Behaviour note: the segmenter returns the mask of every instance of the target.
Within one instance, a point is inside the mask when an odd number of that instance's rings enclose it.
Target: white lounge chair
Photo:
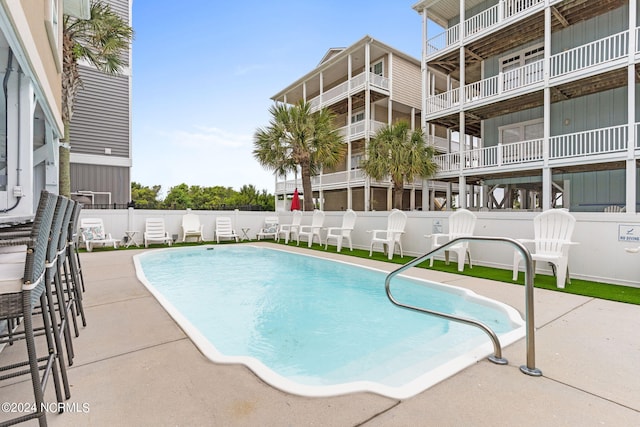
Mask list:
[[[297,245],[299,246],[301,236],[302,237],[306,237],[308,241],[308,247],[311,247],[313,242],[314,237],[317,236],[319,244],[322,245],[320,231],[324,223],[325,215],[324,211],[318,210],[314,210],[312,218],[312,225],[301,225],[298,233],[297,234]]]
[[[473,234],[477,218],[475,214],[466,209],[457,209],[449,218],[449,233],[435,233],[424,237],[431,237],[431,251],[456,238],[463,237],[472,236]],[[458,271],[464,271],[465,260],[468,256],[470,269],[472,266],[472,261],[468,242],[461,242],[449,247],[445,251],[445,261],[448,266],[449,262],[449,252],[452,251],[457,254],[458,267]],[[433,266],[434,257],[431,257],[430,266]]]
[[[216,223],[215,234],[217,243],[220,243],[220,239],[233,239],[237,242],[239,241],[239,237],[235,231],[232,226],[232,222],[230,217],[216,217]]]
[[[567,210],[561,209],[550,209],[538,215],[534,219],[534,239],[517,239],[523,243],[533,243],[535,247],[535,251],[531,254],[533,262],[533,273],[535,276],[536,261],[542,261],[552,264],[556,278],[556,283],[558,288],[565,288],[565,282],[570,283],[570,279],[568,265],[569,248],[578,243],[570,241],[575,225],[575,219]],[[517,280],[519,266],[522,256],[519,251],[515,251],[513,262],[513,280]]]
[[[279,227],[279,217],[266,217],[264,221],[264,226],[258,231],[257,236],[257,240],[260,240],[264,238],[273,238],[275,241],[277,238]]]
[[[295,210],[291,213],[293,214],[292,223],[290,224],[282,224],[279,229],[277,238],[278,243],[282,235],[285,239],[285,244],[288,244],[289,240],[292,240],[294,233],[297,237],[299,231],[302,219],[302,212],[298,210]]]
[[[144,243],[146,248],[151,243],[160,243],[167,244],[171,247],[172,239],[166,231],[165,226],[164,219],[160,218],[147,218],[145,222]]]
[[[182,227],[183,237],[182,241],[185,242],[187,238],[191,237],[195,237],[197,242],[203,241],[203,226],[201,223],[198,215],[189,212],[182,216]]]
[[[367,231],[372,233],[372,237],[370,249],[370,256],[372,256],[373,248],[376,243],[382,244],[383,252],[388,253],[388,259],[391,260],[395,251],[395,246],[399,247],[401,257],[403,257],[403,251],[401,241],[401,237],[404,231],[406,224],[407,217],[405,213],[397,209],[393,209],[388,218],[387,230],[375,230]]]
[[[80,234],[85,245],[87,251],[91,252],[96,245],[106,246],[107,245],[113,245],[114,248],[118,248],[119,240],[112,238],[111,233],[106,233],[103,221],[101,218],[82,218],[80,221]]]
[[[351,251],[353,250],[351,236],[351,232],[353,231],[357,217],[356,213],[348,208],[343,216],[342,227],[328,227],[325,248],[327,249],[330,240],[336,240],[337,252],[341,251],[343,240],[347,239]]]

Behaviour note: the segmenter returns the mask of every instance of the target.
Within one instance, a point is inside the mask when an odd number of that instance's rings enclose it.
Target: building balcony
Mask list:
[[[373,137],[379,130],[384,128],[388,125],[385,123],[372,120],[368,120],[368,130],[367,127],[367,121],[360,121],[347,126],[342,127],[338,129],[338,133],[347,141],[353,141],[369,137]]]
[[[459,110],[461,103],[467,108],[474,108],[540,90],[544,87],[544,58],[518,68],[475,82],[466,85],[462,88],[456,88],[427,98],[425,115],[427,120],[454,112]],[[572,49],[558,53],[549,57],[549,85],[554,86],[569,82],[578,80],[625,66],[629,55],[630,31],[624,31]],[[633,33],[636,40],[640,41],[640,29],[636,28]],[[640,54],[640,43],[636,43],[636,51],[633,56]]]
[[[555,167],[626,159],[628,155],[629,129],[627,125],[622,125],[562,135],[554,136],[548,139],[548,143],[543,139],[536,139],[469,150],[462,153],[449,153],[433,157],[439,168],[436,178],[452,178],[462,174],[493,173],[541,168],[546,159],[550,167]],[[635,126],[636,143],[635,151],[640,153],[640,144],[637,137],[640,126],[639,122]]]
[[[495,5],[465,20],[463,25],[458,24],[431,38],[426,41],[426,47],[425,51],[426,59],[442,53],[446,51],[453,50],[458,48],[461,37],[464,44],[468,39],[480,37],[518,19],[529,15],[544,8],[545,0],[501,0]]]
[[[349,96],[362,91],[366,88],[367,80],[369,83],[369,87],[382,92],[388,94],[390,86],[390,79],[371,72],[364,72],[328,90],[309,100],[312,111],[316,111],[321,108],[328,106],[347,98]]]

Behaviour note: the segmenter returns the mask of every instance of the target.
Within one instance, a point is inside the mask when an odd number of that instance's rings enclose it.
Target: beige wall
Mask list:
[[[45,23],[48,19],[49,7],[49,0],[22,0],[18,2],[7,2],[16,31],[22,45],[30,59],[31,66],[38,80],[38,84],[43,88],[43,92],[47,98],[47,102],[61,125],[62,121],[61,116],[62,94],[61,77],[62,61],[62,0],[59,2],[58,13],[58,44],[53,51]]]
[[[419,110],[421,109],[421,73],[420,66],[412,63],[396,55],[392,60],[392,92],[394,101],[413,107]]]

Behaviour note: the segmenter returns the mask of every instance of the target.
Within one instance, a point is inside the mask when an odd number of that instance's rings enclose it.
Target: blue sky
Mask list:
[[[133,157],[132,180],[147,186],[162,185],[163,196],[173,186],[183,183],[190,185],[234,187],[238,191],[244,184],[253,184],[260,190],[274,191],[274,173],[262,168],[252,156],[253,136],[256,129],[268,124],[273,95],[316,67],[329,48],[349,46],[367,35],[419,59],[421,53],[421,17],[411,7],[416,0],[286,0],[227,2],[192,0],[188,2],[134,0],[132,16],[135,35],[133,46],[133,80],[132,131]]]

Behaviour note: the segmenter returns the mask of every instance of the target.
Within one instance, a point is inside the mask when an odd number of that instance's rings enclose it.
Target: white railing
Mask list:
[[[622,58],[628,55],[629,47],[629,31],[625,31],[551,56],[551,77],[556,77],[581,70],[610,61]]]
[[[627,150],[628,144],[628,125],[623,125],[609,127],[562,135],[554,136],[549,139],[549,160],[581,156],[591,156],[623,152]],[[544,157],[544,138],[529,140],[469,150],[463,153],[463,169],[471,169],[523,164],[542,161]],[[460,153],[456,152],[434,156],[434,160],[438,166],[439,173],[456,172],[460,170]],[[640,132],[640,122],[635,125],[636,133]],[[636,141],[636,148],[640,148],[640,142]]]
[[[354,77],[351,80],[351,90],[355,90],[364,85],[366,81],[366,76],[364,72]]]
[[[329,173],[311,177],[312,186],[321,184],[324,186],[339,184],[347,182],[348,175],[348,171],[340,171],[342,172]]]
[[[499,16],[500,4],[497,4],[475,15],[470,18],[465,20],[465,37],[472,35],[484,29],[489,28],[495,25],[499,22]]]
[[[311,178],[311,183],[315,190],[320,184],[324,187],[334,185],[344,185],[348,182],[355,183],[362,183],[366,176],[363,170],[358,168],[348,171],[343,171],[315,176]]]
[[[426,45],[426,55],[429,56],[434,54],[441,50],[442,50],[451,45],[458,43],[460,39],[460,25],[456,24],[443,32],[432,38],[427,40]]]
[[[498,75],[469,84],[464,87],[465,102],[472,102],[494,96],[500,93],[500,80],[502,80],[501,75]]]
[[[347,96],[350,91],[352,92],[358,90],[365,84],[367,76],[367,72],[365,72],[353,77],[350,82],[348,81],[342,83],[309,100],[312,110],[315,110],[325,105],[330,104],[344,96]],[[388,90],[390,85],[388,78],[369,72],[368,72],[371,85]]]
[[[347,126],[345,126],[338,129],[338,133],[346,139],[348,135],[351,140],[363,138],[365,137],[365,127],[366,121],[360,121]],[[386,123],[370,120],[369,123],[369,136],[373,136],[378,130],[383,128],[387,125]],[[350,131],[349,135],[346,134],[349,129]]]
[[[544,2],[544,0],[504,0],[502,3],[504,7],[503,12],[504,19],[509,18],[529,9],[530,8]]]
[[[636,48],[636,52],[634,53],[640,53],[640,28],[636,28],[635,31]]]
[[[593,155],[611,153],[625,151],[628,145],[628,125],[617,126],[568,134],[556,136],[550,138],[550,159]]]
[[[504,20],[526,12],[527,10],[544,2],[544,0],[503,0],[497,4],[465,20],[464,25],[464,37],[468,37],[487,29],[497,26]],[[445,31],[427,40],[426,45],[426,57],[430,56],[460,41],[460,25],[458,24],[449,28]]]
[[[446,138],[430,135],[425,135],[424,138],[427,143],[432,145],[437,148],[445,150],[448,150],[449,146],[449,142]]]
[[[458,171],[460,168],[460,153],[456,152],[457,153],[448,153],[434,156],[434,161],[438,166],[438,172],[445,172]]]
[[[427,97],[426,103],[426,107],[427,113],[435,113],[444,110],[449,109],[460,104],[460,88],[457,88],[428,98]]]
[[[322,104],[324,105],[328,104],[337,99],[347,94],[349,89],[349,81],[340,84],[328,90],[321,95],[322,100]]]
[[[544,61],[542,59],[517,68],[464,86],[464,99],[465,103],[469,103],[479,101],[511,91],[531,85],[542,82],[544,77],[543,73]],[[432,97],[427,98],[427,114],[434,113],[451,108],[459,104],[459,89],[455,89]]]
[[[389,79],[386,77],[375,74],[376,73],[369,73],[369,77],[370,83],[374,86],[387,90],[389,89]]]
[[[544,78],[544,60],[540,58],[540,60],[530,63],[518,68],[503,73],[502,82],[501,86],[503,91],[508,91],[531,85],[535,83],[542,82]]]
[[[506,144],[499,144],[500,159],[498,159],[498,165],[503,164],[514,164],[525,163],[542,160],[543,158],[543,139],[535,139],[533,140],[529,140]]]

